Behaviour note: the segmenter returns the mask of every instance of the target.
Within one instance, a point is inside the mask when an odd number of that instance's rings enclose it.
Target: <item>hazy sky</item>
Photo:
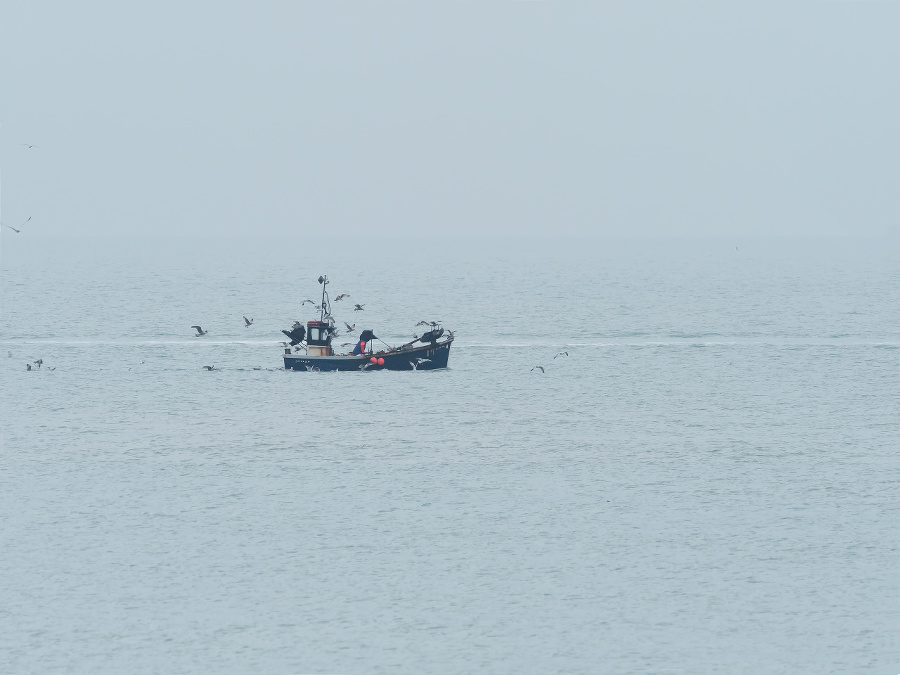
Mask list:
[[[33,218],[32,230],[46,233],[313,234],[565,233],[619,235],[881,234],[898,232],[900,204],[900,2],[731,3],[714,2],[514,3],[245,2],[49,3],[3,1],[0,5],[0,154],[4,223]]]

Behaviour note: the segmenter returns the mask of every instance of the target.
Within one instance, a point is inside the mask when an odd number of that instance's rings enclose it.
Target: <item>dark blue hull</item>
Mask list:
[[[444,341],[392,351],[379,352],[374,354],[342,356],[312,356],[305,354],[283,355],[285,370],[312,371],[351,371],[396,370],[426,370],[446,368],[448,363],[450,349],[453,339],[452,337]],[[384,359],[384,365],[373,365],[370,360],[373,356]]]

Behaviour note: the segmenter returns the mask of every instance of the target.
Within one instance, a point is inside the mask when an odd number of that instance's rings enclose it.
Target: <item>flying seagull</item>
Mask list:
[[[33,144],[24,143],[21,143],[21,145],[26,147],[29,149],[36,149],[41,147]]]
[[[373,364],[369,361],[365,362],[359,366],[359,370],[364,371],[365,371]]]
[[[569,356],[567,351],[560,351],[562,352],[558,352],[553,358],[554,359],[560,356]]]
[[[309,303],[313,305],[315,305],[315,302],[311,300],[307,299],[302,302],[301,303],[301,307],[307,303]]]
[[[354,311],[363,311],[364,305],[362,304],[355,304],[354,309]]]
[[[247,319],[247,317],[243,315],[243,318],[245,322],[245,327],[248,327],[253,324],[254,319],[253,318]]]
[[[431,359],[423,358],[417,358],[409,362],[413,369],[417,370],[418,366],[426,362],[431,362]]]
[[[346,322],[344,322],[346,327],[347,327],[347,332],[351,332],[355,330],[356,324],[352,324],[352,325]]]
[[[431,325],[431,323],[427,321],[419,321],[416,325],[416,327],[426,325]]]
[[[32,363],[36,364],[39,368],[41,367],[43,362],[40,358]]]
[[[205,335],[208,334],[208,331],[204,331],[200,326],[196,325],[192,326],[197,332],[195,336],[196,337],[200,337]]]
[[[18,234],[22,230],[13,227],[4,223],[4,225]],[[33,218],[29,216],[20,226],[20,228],[22,227],[30,221]]]
[[[538,369],[543,373],[545,373],[544,367],[540,366],[541,365],[536,365],[530,370],[533,371],[536,369]]]
[[[334,300],[336,301],[340,301],[345,298],[350,297],[350,295],[348,294],[343,293],[337,296],[336,296]]]
[[[202,367],[208,371],[212,371],[216,370],[216,367],[214,365],[212,366],[207,365]]]

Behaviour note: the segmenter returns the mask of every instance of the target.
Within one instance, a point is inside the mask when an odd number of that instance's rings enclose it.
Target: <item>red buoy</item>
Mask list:
[[[384,358],[378,358],[378,365],[384,365],[385,361],[384,362]]]
[[[370,362],[373,364],[377,364],[378,363],[378,359],[374,356],[370,358]]]

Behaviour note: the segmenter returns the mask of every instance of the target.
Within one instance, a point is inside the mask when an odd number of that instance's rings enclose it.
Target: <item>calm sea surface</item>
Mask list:
[[[3,232],[0,327],[0,672],[113,674],[478,673],[898,673],[898,451],[900,445],[900,258],[895,241],[425,241],[306,240],[232,241],[39,239]],[[418,320],[440,319],[458,335],[446,372],[298,373],[280,371],[280,329],[310,318],[322,273],[332,278],[331,294],[350,293],[335,314],[393,344],[409,339]],[[191,324],[200,324],[210,335],[194,339]],[[27,373],[25,364],[41,358],[42,369]]]

